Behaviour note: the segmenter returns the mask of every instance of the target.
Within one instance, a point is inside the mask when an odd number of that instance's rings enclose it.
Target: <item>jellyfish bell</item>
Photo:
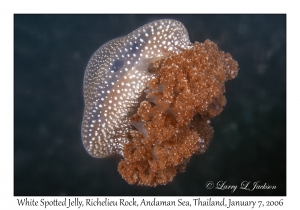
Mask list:
[[[85,105],[81,131],[83,144],[87,152],[92,156],[101,158],[109,156],[115,153],[122,154],[123,146],[128,140],[125,134],[132,129],[132,125],[139,129],[143,128],[137,123],[130,123],[128,116],[129,108],[137,105],[139,96],[146,87],[147,83],[152,76],[148,71],[149,64],[157,60],[168,57],[171,53],[178,53],[187,48],[190,43],[187,31],[181,22],[174,20],[164,19],[151,22],[135,30],[128,35],[111,40],[100,47],[93,55],[90,59],[85,71],[84,82],[84,97]]]

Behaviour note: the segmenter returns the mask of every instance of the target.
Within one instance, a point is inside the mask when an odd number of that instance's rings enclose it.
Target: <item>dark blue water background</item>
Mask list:
[[[236,195],[286,195],[286,15],[281,15],[14,15],[14,195]],[[82,146],[80,129],[83,112],[83,77],[85,68],[90,57],[99,46],[112,39],[127,34],[146,23],[163,18],[172,18],[180,21],[186,26],[192,42],[209,39],[216,43],[220,49],[230,53],[239,64],[240,72],[236,79],[227,83],[226,95],[228,102],[222,114],[211,122],[216,132],[206,153],[200,156],[193,156],[184,173],[178,174],[170,184],[153,188],[128,185],[121,177],[117,170],[117,166],[120,159],[118,156],[105,159],[97,159],[88,155]],[[237,190],[232,194],[230,190],[206,189],[205,185],[207,181],[217,182],[223,180],[229,185],[238,185],[245,180],[276,185],[277,190],[257,190],[251,191]]]

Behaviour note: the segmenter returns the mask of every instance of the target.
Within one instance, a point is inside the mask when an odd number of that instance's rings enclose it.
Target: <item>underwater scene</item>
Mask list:
[[[14,15],[14,196],[124,196],[129,195],[174,196],[286,196],[286,15],[112,15],[19,15]]]

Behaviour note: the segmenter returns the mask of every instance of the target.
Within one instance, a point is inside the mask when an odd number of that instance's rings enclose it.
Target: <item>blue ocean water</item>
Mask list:
[[[14,195],[190,195],[268,195],[286,195],[286,15],[281,15],[14,15]],[[223,112],[211,122],[215,132],[208,151],[200,156],[193,156],[184,173],[177,174],[173,181],[165,186],[153,188],[127,185],[116,169],[121,157],[116,156],[105,159],[97,159],[88,155],[82,145],[80,129],[83,112],[83,77],[85,68],[90,57],[101,45],[110,40],[127,34],[146,23],[163,18],[171,18],[182,22],[188,30],[191,42],[210,40],[216,43],[220,49],[231,54],[239,64],[240,71],[236,79],[227,82],[226,89],[227,104]],[[206,189],[205,184],[209,181],[215,182],[224,181],[229,185],[239,185],[246,180],[253,182],[258,181],[276,186],[277,190],[256,190],[252,191],[238,190],[233,193],[229,190]]]

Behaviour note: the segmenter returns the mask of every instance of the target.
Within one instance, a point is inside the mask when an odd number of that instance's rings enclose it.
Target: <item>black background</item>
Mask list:
[[[286,15],[281,15],[14,15],[14,22],[14,195],[164,195],[286,195]],[[216,43],[220,49],[231,54],[234,59],[238,61],[240,70],[238,77],[234,80],[227,82],[226,90],[227,104],[223,112],[212,121],[215,133],[207,152],[200,156],[193,156],[184,173],[178,174],[170,184],[154,188],[150,187],[132,186],[126,183],[118,172],[117,167],[121,157],[117,156],[104,159],[97,159],[88,155],[82,145],[80,129],[83,112],[83,76],[86,65],[90,57],[101,45],[110,40],[129,33],[146,23],[163,18],[177,19],[185,25],[189,33],[191,42],[209,39]],[[230,190],[206,189],[206,184],[209,180],[213,182],[224,181],[228,185],[240,186],[243,181],[252,181],[249,186],[258,180],[260,185],[266,184],[278,187],[272,190],[257,190],[249,191],[238,189],[234,193]]]

